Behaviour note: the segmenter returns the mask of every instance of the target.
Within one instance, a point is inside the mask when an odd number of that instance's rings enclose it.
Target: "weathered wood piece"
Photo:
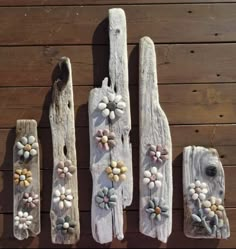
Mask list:
[[[228,218],[224,207],[225,185],[224,171],[218,153],[215,149],[196,146],[189,146],[184,148],[183,157],[183,182],[184,204],[184,232],[187,237],[194,238],[208,238],[227,239],[230,235],[230,230]]]
[[[34,237],[39,234],[41,229],[40,214],[40,172],[39,151],[37,129],[37,122],[34,120],[17,120],[16,127],[16,137],[15,144],[13,150],[13,164],[14,184],[13,188],[14,194],[13,217],[14,221],[14,236],[19,240],[27,239],[30,236]]]
[[[53,166],[54,164],[53,178],[52,195],[50,216],[51,218],[51,230],[52,242],[58,244],[74,244],[79,240],[80,234],[78,199],[77,164],[75,141],[74,107],[72,77],[72,71],[69,58],[62,57],[56,69],[55,78],[53,89],[52,103],[49,112],[49,116],[51,128],[53,149]]]
[[[140,41],[139,74],[139,86],[140,140],[140,232],[150,237],[157,238],[165,244],[172,230],[172,145],[170,131],[167,118],[160,105],[159,100],[158,88],[157,84],[156,57],[154,43],[149,37],[143,37]]]
[[[133,186],[132,171],[132,156],[131,145],[129,139],[129,135],[131,127],[130,106],[128,83],[127,39],[126,30],[126,20],[124,11],[121,9],[109,9],[109,26],[110,48],[109,73],[110,75],[110,86],[108,83],[108,77],[103,80],[102,87],[91,90],[89,98],[89,120],[90,142],[90,168],[93,180],[92,207],[92,233],[95,240],[101,244],[110,242],[115,237],[120,240],[124,238],[123,231],[123,208],[130,205],[132,201]],[[111,193],[112,197],[106,195],[107,188],[112,188]]]

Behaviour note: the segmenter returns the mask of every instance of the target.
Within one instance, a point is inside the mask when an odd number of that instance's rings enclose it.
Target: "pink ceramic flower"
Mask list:
[[[156,145],[151,145],[150,147],[149,154],[153,161],[158,163],[162,163],[162,162],[167,160],[168,158],[168,152],[166,148],[164,148],[160,145],[154,146]]]

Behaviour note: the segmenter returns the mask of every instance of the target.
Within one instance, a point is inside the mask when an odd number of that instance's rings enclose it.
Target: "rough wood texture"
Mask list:
[[[0,22],[2,25],[0,32],[0,45],[24,45],[77,44],[108,44],[107,23],[104,19],[110,6],[55,6],[41,7],[16,7],[7,9],[3,7],[0,8]],[[219,42],[226,41],[231,42],[236,40],[235,22],[236,20],[235,13],[236,3],[225,4],[191,4],[131,5],[120,6],[125,10],[127,17],[127,24],[129,32],[128,43],[137,43],[138,39],[143,36],[148,32],[152,34],[154,42],[161,43],[206,42]],[[37,30],[37,32],[32,32],[32,29]]]
[[[139,108],[140,118],[139,122],[140,128],[140,203],[140,232],[150,237],[157,238],[165,244],[172,230],[172,180],[172,145],[169,126],[167,118],[160,105],[159,100],[159,96],[157,84],[156,59],[155,49],[153,41],[148,37],[143,37],[140,41],[140,59],[139,75],[140,79],[139,84]],[[146,212],[149,200],[153,200],[155,198],[165,201],[159,201],[159,206],[162,210],[162,206],[167,206],[168,208],[169,217],[159,214],[162,220],[160,221],[150,219],[150,214]],[[150,189],[150,182],[148,186],[144,184],[144,175],[146,170],[150,170],[154,166],[163,175],[163,179],[159,179],[163,186]],[[149,154],[152,145],[156,148],[157,144],[168,151],[168,159],[164,161],[159,165],[152,161]],[[156,175],[154,175],[155,180],[151,183],[156,183]],[[162,153],[159,149],[158,153]]]
[[[186,236],[192,238],[208,238],[227,239],[230,235],[230,230],[229,223],[226,212],[224,209],[225,185],[224,171],[217,152],[216,150],[212,148],[208,149],[203,147],[189,146],[184,148],[183,169],[183,181],[184,203],[185,218],[184,223],[184,231]],[[212,211],[207,211],[208,207]]]
[[[14,200],[13,209],[13,225],[14,237],[20,240],[26,239],[30,236],[34,237],[39,234],[41,230],[40,207],[40,158],[39,147],[37,150],[37,154],[27,160],[24,159],[24,157],[18,155],[19,149],[17,145],[21,140],[23,136],[27,138],[31,136],[35,137],[35,142],[38,143],[37,126],[37,122],[34,120],[17,120],[16,127],[16,137],[15,144],[13,150],[13,167],[14,179],[16,179],[15,175],[17,170],[22,170],[26,169],[32,173],[32,180],[28,186],[21,186],[21,184],[13,182],[13,196]],[[18,211],[27,212],[31,216],[33,216],[31,223],[28,227],[28,229],[20,229],[16,226],[15,221],[16,223],[15,217],[19,215]],[[37,200],[37,203],[33,201],[35,205],[34,208],[28,206],[24,201],[25,197],[25,193],[34,193]],[[10,202],[9,194],[4,198],[0,198],[6,202]],[[29,179],[30,175],[25,179],[30,181]],[[18,177],[19,180],[19,174]]]
[[[131,127],[130,106],[128,84],[128,73],[126,27],[126,20],[124,11],[121,9],[111,9],[109,12],[109,26],[110,48],[109,73],[110,77],[110,85],[108,85],[108,79],[105,77],[101,88],[94,89],[90,92],[89,101],[89,118],[90,140],[90,168],[93,180],[92,207],[92,231],[94,239],[100,243],[107,243],[112,241],[113,236],[120,240],[124,238],[123,229],[123,208],[130,205],[132,201],[133,186],[132,171],[132,156],[131,145],[129,141],[129,134]],[[103,117],[101,111],[97,109],[100,102],[104,96],[109,96],[109,94],[114,94],[121,95],[123,100],[127,104],[122,116],[113,120]],[[111,210],[107,211],[100,209],[95,201],[95,197],[100,189],[105,186],[114,188],[117,199],[116,206]],[[108,152],[103,152],[98,148],[95,140],[96,134],[99,129],[103,130],[107,129],[114,132],[116,136],[115,141],[117,145]],[[112,160],[119,161],[123,161],[128,170],[126,174],[127,178],[124,182],[112,182],[104,171],[106,167],[110,165]]]
[[[73,84],[72,83],[72,72],[69,58],[62,57],[56,69],[55,77],[54,81],[52,103],[49,111],[50,115],[49,116],[51,127],[53,151],[53,166],[54,164],[51,209],[50,215],[51,219],[51,234],[53,243],[62,244],[73,244],[77,242],[80,236],[79,210],[78,205],[78,189],[77,174],[76,170],[77,166],[75,133],[74,116]],[[60,209],[60,204],[54,202],[55,194],[55,190],[63,186],[67,189],[71,189],[73,198],[71,201],[73,206],[67,208],[64,201],[64,208]],[[72,234],[63,235],[62,232],[57,230],[57,219],[61,217],[65,218],[68,215],[76,225]],[[65,173],[70,172],[71,176],[64,174],[64,178],[60,177],[58,173],[58,165],[60,162],[64,163],[64,171]],[[69,166],[66,165],[67,160],[71,161],[71,166],[72,164],[75,168],[72,172]],[[68,171],[65,171],[66,167]]]

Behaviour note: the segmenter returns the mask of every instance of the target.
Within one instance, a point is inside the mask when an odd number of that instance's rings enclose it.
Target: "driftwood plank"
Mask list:
[[[110,59],[109,63],[110,83],[108,86],[108,79],[105,77],[101,88],[95,88],[90,92],[89,103],[89,118],[90,140],[90,168],[93,180],[92,207],[92,231],[94,239],[100,243],[106,243],[112,241],[113,236],[120,240],[124,238],[123,231],[123,207],[129,206],[132,201],[133,186],[132,171],[132,156],[131,145],[129,141],[129,135],[131,127],[130,109],[130,105],[128,85],[128,70],[127,53],[126,20],[124,11],[121,9],[110,9],[109,14]],[[114,196],[109,200],[113,199],[114,203],[107,202],[106,195],[104,200],[104,192],[107,192],[106,188],[114,188]],[[107,140],[110,136],[103,133],[110,133],[112,139],[106,143]],[[96,143],[95,138],[98,140]]]
[[[203,147],[189,146],[184,148],[183,159],[183,182],[184,204],[184,211],[185,215],[184,226],[184,232],[187,237],[194,238],[208,238],[227,239],[230,235],[230,230],[229,223],[224,206],[225,188],[224,170],[217,151],[212,148],[208,149]]]
[[[74,107],[71,64],[69,58],[62,57],[56,69],[56,70],[53,88],[53,94],[52,103],[49,111],[50,115],[49,116],[51,128],[53,148],[53,166],[54,164],[53,178],[52,195],[50,216],[51,218],[51,228],[52,242],[59,244],[73,244],[77,242],[80,236],[79,210],[78,205],[78,194],[77,171],[76,173],[77,163],[75,141]]]
[[[149,37],[144,37],[140,40],[139,83],[139,93],[140,131],[140,232],[150,237],[157,238],[162,242],[166,243],[172,229],[172,145],[169,126],[167,118],[160,105],[157,83],[156,58],[154,43]]]
[[[16,127],[16,139],[15,144],[13,150],[13,162],[14,166],[13,170],[14,176],[14,186],[13,190],[14,194],[13,216],[14,220],[14,237],[20,240],[26,239],[30,236],[34,237],[39,234],[41,229],[40,218],[40,174],[39,151],[37,129],[37,124],[35,120],[17,120]]]

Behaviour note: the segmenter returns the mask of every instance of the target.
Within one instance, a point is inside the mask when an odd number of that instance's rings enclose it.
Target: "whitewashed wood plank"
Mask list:
[[[34,237],[39,234],[41,229],[40,210],[40,172],[39,151],[37,131],[37,122],[34,120],[17,120],[16,127],[16,137],[15,144],[13,150],[13,161],[14,185],[13,189],[14,193],[14,216],[13,214],[14,222],[13,229],[15,238],[21,240],[26,239],[30,236]]]
[[[49,116],[51,128],[53,149],[53,161],[54,165],[51,207],[50,215],[51,219],[51,230],[52,242],[58,244],[74,244],[79,240],[80,234],[79,212],[78,201],[77,163],[76,152],[74,109],[73,89],[72,76],[72,71],[70,61],[68,57],[62,57],[56,69],[54,85],[53,86],[53,91],[52,104],[50,105]],[[60,199],[54,199],[58,194]],[[64,194],[64,187],[68,192]],[[70,219],[69,223],[67,220],[67,215]]]
[[[220,210],[224,208],[225,184],[224,171],[217,151],[212,148],[206,148],[198,146],[189,146],[184,148],[183,157],[183,182],[184,204],[184,232],[187,237],[192,238],[208,238],[227,239],[230,235],[230,230],[228,218],[225,210]]]
[[[92,231],[94,239],[101,244],[111,242],[114,236],[120,240],[124,238],[123,229],[123,208],[131,204],[133,191],[132,164],[132,151],[129,139],[129,135],[131,127],[130,106],[130,102],[128,86],[128,72],[126,22],[125,14],[123,9],[109,9],[109,26],[110,48],[110,57],[109,64],[110,84],[108,84],[108,78],[105,78],[101,88],[95,88],[90,92],[89,101],[89,120],[90,142],[90,168],[93,180],[92,208],[91,213],[92,219]],[[102,112],[98,107],[104,96],[112,99],[112,96],[118,96],[122,96],[121,102],[125,102],[126,106],[123,109],[124,113],[120,117],[116,116],[114,120],[107,117],[103,117]],[[117,199],[115,207],[109,210],[101,209],[95,199],[98,193],[103,187],[114,188]],[[110,179],[105,169],[114,161],[122,161],[127,168],[126,177],[124,181],[115,182]],[[115,141],[116,145],[107,151],[100,149],[95,139],[98,130],[108,129],[108,130],[115,133]],[[119,104],[115,104],[116,108]]]
[[[139,75],[139,108],[140,118],[139,122],[140,128],[140,232],[153,238],[157,238],[165,244],[172,230],[172,174],[172,144],[169,126],[167,118],[160,105],[159,100],[159,96],[157,82],[156,59],[155,48],[152,40],[148,37],[144,37],[140,40]],[[149,209],[150,213],[146,212],[149,206],[149,200],[157,200],[154,209]],[[151,158],[150,153],[151,145],[153,145],[155,152],[152,154],[156,157]],[[156,145],[160,145],[160,151],[156,152]],[[164,154],[164,148],[168,153],[167,157]],[[168,211],[164,212],[165,208],[164,206],[168,207]],[[162,162],[158,162],[159,158],[163,158]],[[155,209],[155,207],[159,207],[160,209]],[[156,162],[152,161],[157,158]],[[150,205],[154,205],[153,201]],[[165,214],[167,213],[168,217]]]

